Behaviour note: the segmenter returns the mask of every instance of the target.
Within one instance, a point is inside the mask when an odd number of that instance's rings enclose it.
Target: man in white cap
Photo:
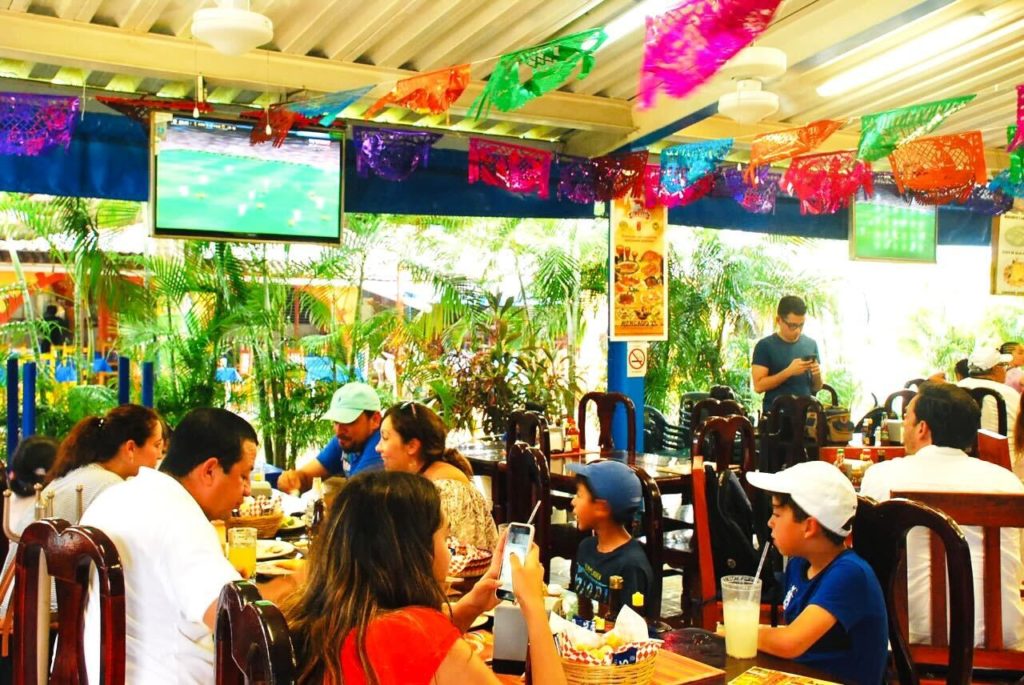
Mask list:
[[[1001,354],[995,347],[977,348],[968,358],[968,368],[969,376],[958,382],[958,386],[966,389],[981,388],[991,389],[1002,396],[1006,406],[1007,418],[1007,435],[1012,451],[1015,437],[1015,429],[1021,398],[1020,394],[1004,382],[1009,364],[1013,358],[1011,354]],[[981,419],[981,428],[998,433],[998,414],[995,400],[987,397],[983,400]]]
[[[772,514],[769,522],[773,542],[780,553],[789,558],[785,574],[784,611],[787,625],[778,627],[760,626],[758,634],[758,650],[812,666],[830,674],[839,682],[863,685],[883,683],[888,655],[888,627],[884,597],[873,569],[851,549],[844,546],[845,538],[851,533],[858,499],[853,486],[840,470],[826,462],[811,460],[776,473],[748,472],[746,476],[751,485],[772,493]]]
[[[282,471],[277,482],[277,488],[283,492],[306,491],[312,486],[313,478],[340,475],[351,477],[365,470],[383,469],[383,463],[376,447],[380,439],[381,403],[376,391],[369,384],[358,382],[349,382],[334,393],[330,407],[322,418],[333,422],[336,439],[331,440],[315,458],[304,464],[300,469]],[[346,461],[350,464],[345,468]]]
[[[907,407],[903,421],[903,439],[908,457],[875,464],[867,470],[862,481],[861,494],[880,501],[889,500],[893,491],[910,490],[1012,494],[1024,494],[1024,486],[1015,474],[997,465],[968,456],[963,450],[975,444],[980,412],[977,405],[965,390],[948,384],[924,383]],[[1006,649],[1024,650],[1024,605],[1019,594],[1024,572],[1021,562],[1019,530],[1003,529],[1000,540],[1003,638]],[[930,601],[931,573],[929,543],[924,532],[910,531],[907,550],[909,632],[910,642],[931,642]],[[983,557],[982,530],[976,527],[964,527],[964,533],[971,550],[975,597],[975,644],[981,645],[984,636]]]

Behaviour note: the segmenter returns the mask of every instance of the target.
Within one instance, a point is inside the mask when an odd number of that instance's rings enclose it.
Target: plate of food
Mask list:
[[[281,576],[290,575],[296,572],[305,564],[305,560],[296,558],[294,559],[278,559],[267,561],[258,562],[256,566],[256,574],[259,576]]]
[[[288,542],[277,540],[257,540],[257,561],[263,561],[291,555],[295,550],[295,546]]]
[[[282,520],[278,530],[281,533],[296,532],[304,530],[306,525],[304,520],[301,516],[293,515],[286,515]]]

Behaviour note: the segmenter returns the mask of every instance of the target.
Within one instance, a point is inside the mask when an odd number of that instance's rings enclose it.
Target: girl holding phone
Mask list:
[[[364,473],[352,479],[333,502],[318,545],[312,549],[306,585],[286,608],[301,669],[299,683],[398,685],[463,685],[468,682],[498,684],[498,678],[461,637],[461,633],[478,614],[498,604],[494,594],[501,555],[496,553],[490,569],[469,594],[449,608],[443,587],[448,568],[447,530],[437,490],[426,480],[414,474],[384,471]],[[535,545],[525,560],[512,556],[513,587],[526,623],[535,683],[566,683],[548,625],[543,600],[543,572]]]

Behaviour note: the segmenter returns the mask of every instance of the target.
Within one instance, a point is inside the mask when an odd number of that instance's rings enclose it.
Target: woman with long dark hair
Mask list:
[[[10,509],[9,519],[14,533],[20,534],[23,529],[20,524],[26,510],[32,510],[36,485],[44,485],[46,475],[54,463],[58,447],[57,441],[52,438],[41,435],[34,435],[21,439],[8,463],[8,480],[12,495],[8,505]]]
[[[441,418],[427,406],[417,402],[404,402],[387,409],[381,424],[381,438],[377,446],[386,470],[420,474],[433,482],[440,494],[442,510],[452,534],[459,542],[492,551],[497,541],[497,530],[490,512],[490,505],[471,480],[473,474],[470,464],[457,450],[446,447],[447,430]]]
[[[490,569],[471,591],[454,606],[448,606],[443,586],[449,563],[446,532],[438,491],[425,479],[407,472],[366,472],[350,480],[335,499],[310,558],[306,583],[285,608],[302,671],[298,682],[337,685],[428,685],[457,685],[500,682],[460,635],[482,611],[495,607],[500,554],[496,553]],[[513,586],[526,622],[534,682],[564,684],[565,680],[548,625],[543,602],[543,572],[535,546],[526,560],[512,559]]]

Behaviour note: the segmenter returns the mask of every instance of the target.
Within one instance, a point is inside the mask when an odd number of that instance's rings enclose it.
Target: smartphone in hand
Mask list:
[[[530,550],[534,535],[534,528],[531,524],[517,523],[509,524],[503,553],[501,569],[499,575],[499,587],[496,593],[500,599],[514,601],[514,595],[512,583],[510,555],[514,552],[519,558],[521,563],[525,563],[526,558]]]
[[[806,355],[802,357],[802,361],[809,362],[817,362],[818,360],[817,355]]]

